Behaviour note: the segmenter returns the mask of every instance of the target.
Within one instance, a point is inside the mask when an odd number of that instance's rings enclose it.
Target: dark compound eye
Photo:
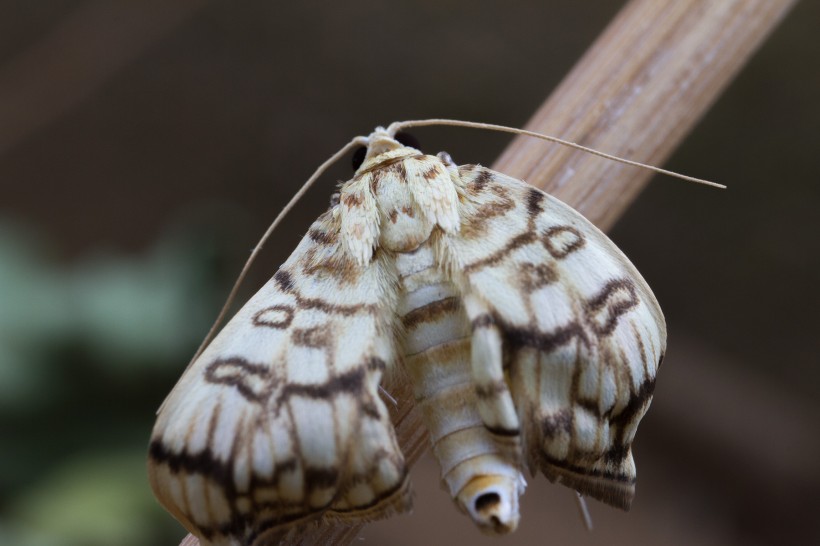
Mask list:
[[[405,146],[411,147],[420,150],[420,144],[417,138],[411,134],[403,131],[397,133],[394,138],[400,143]]]
[[[331,195],[330,200],[330,208],[332,208],[340,204],[340,192],[335,192]]]
[[[358,170],[362,164],[366,156],[367,149],[365,146],[361,146],[356,148],[352,156],[352,166],[354,171]]]
[[[420,145],[418,140],[413,135],[406,132],[399,132],[394,137],[394,139],[404,146],[420,149]],[[360,146],[354,150],[351,161],[354,172],[359,169],[364,161],[367,153],[367,148],[364,146]]]

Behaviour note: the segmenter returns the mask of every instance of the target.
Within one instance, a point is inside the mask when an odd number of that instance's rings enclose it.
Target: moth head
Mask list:
[[[373,168],[373,166],[383,161],[420,153],[420,147],[418,141],[413,135],[401,131],[395,134],[382,127],[377,127],[370,135],[362,140],[362,145],[353,151],[352,162],[353,168],[356,173]]]

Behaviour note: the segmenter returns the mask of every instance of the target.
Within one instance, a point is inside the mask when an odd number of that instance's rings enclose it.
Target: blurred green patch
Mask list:
[[[105,545],[140,546],[161,543],[166,536],[183,536],[179,529],[157,504],[145,484],[145,457],[140,453],[117,453],[103,454],[91,452],[60,465],[27,490],[11,504],[9,511],[14,523],[8,531],[15,544],[22,546],[101,546]]]
[[[65,264],[53,258],[47,242],[21,226],[0,220],[0,439],[0,544],[28,546],[93,546],[99,544],[143,545],[174,542],[184,531],[157,505],[148,487],[145,466],[147,444],[157,407],[178,377],[212,321],[235,271],[216,258],[227,254],[225,245],[200,227],[174,230],[142,255],[133,256],[102,250]]]

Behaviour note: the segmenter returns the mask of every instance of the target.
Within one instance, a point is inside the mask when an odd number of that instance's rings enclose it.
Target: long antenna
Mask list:
[[[387,131],[392,134],[409,127],[436,126],[453,126],[498,131],[528,136],[574,148],[591,154],[624,164],[638,167],[691,182],[702,184],[718,188],[725,189],[725,185],[702,179],[688,176],[642,163],[622,158],[592,149],[573,142],[535,132],[506,126],[491,124],[448,119],[434,119],[430,119],[395,122],[388,127]]]
[[[274,230],[313,184],[329,167],[343,156],[354,146],[368,144],[365,137],[356,137],[319,166],[319,167],[294,195],[278,214],[255,246],[243,267],[214,323],[186,368],[186,372],[200,355],[211,341],[233,302],[240,286],[257,256]]]
[[[435,126],[453,126],[497,131],[529,136],[573,148],[620,163],[645,169],[695,183],[726,189],[725,185],[689,176],[611,155],[573,142],[543,134],[507,126],[449,119],[433,118],[421,120],[411,120],[392,123],[387,130],[390,135],[394,135],[401,130],[410,127]],[[317,169],[282,209],[270,225],[253,250],[243,267],[216,319],[185,370],[188,370],[212,340],[234,300],[239,288],[253,263],[269,237],[284,218],[320,176],[354,146],[368,144],[368,138],[359,136],[353,139],[320,165]]]

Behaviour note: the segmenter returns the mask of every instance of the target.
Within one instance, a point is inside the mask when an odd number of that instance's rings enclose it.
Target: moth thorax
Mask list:
[[[413,196],[406,179],[400,180],[401,173],[387,169],[380,178],[380,182],[375,189],[375,195],[380,215],[380,246],[388,250],[396,252],[408,252],[416,249],[429,238],[435,224],[418,206]]]

